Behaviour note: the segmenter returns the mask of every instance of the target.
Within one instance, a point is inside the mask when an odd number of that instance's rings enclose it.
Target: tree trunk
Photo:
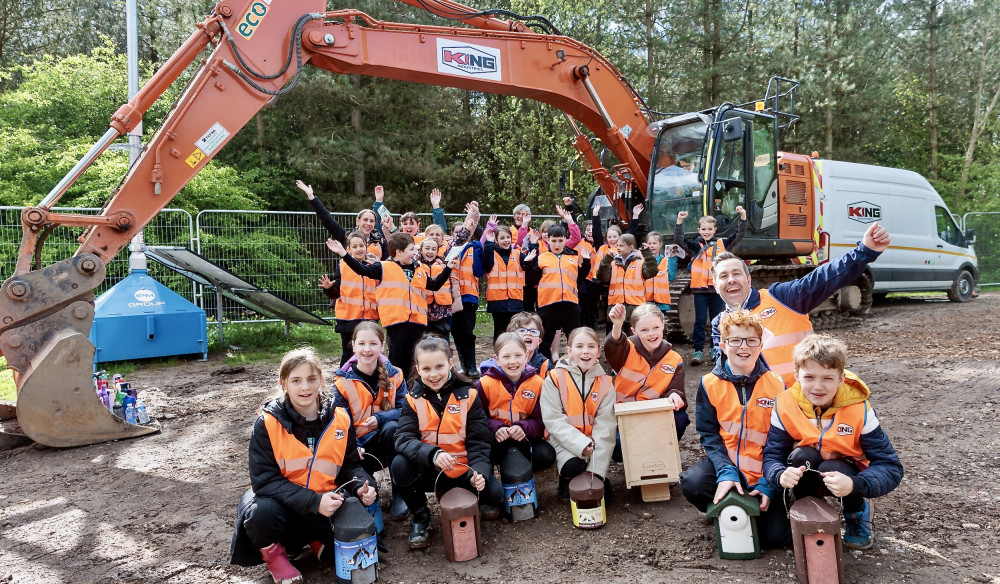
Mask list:
[[[973,122],[964,158],[962,171],[959,183],[958,200],[962,200],[966,192],[967,181],[974,155],[976,145],[982,133],[992,118],[992,114],[1000,100],[1000,86],[994,93],[984,111],[982,105],[986,80],[987,62],[991,57],[987,55],[990,49],[988,45],[978,44],[981,52],[974,90],[975,96],[973,114]],[[978,18],[977,33],[978,38],[987,38],[988,32],[983,24],[985,22],[982,7],[982,2],[977,1],[976,5]]]
[[[939,174],[938,147],[937,92],[936,80],[937,20],[938,0],[931,0],[928,25],[929,25],[929,46],[928,55],[929,63],[928,86],[929,114],[930,149],[930,164],[929,173],[932,181],[937,179]]]
[[[652,0],[646,0],[645,5],[644,19],[647,60],[646,64],[647,72],[647,82],[646,95],[651,98],[653,94],[652,90],[656,81],[656,73],[654,63],[654,56],[653,35],[654,19],[653,21],[654,8]]]
[[[363,200],[366,194],[365,179],[364,157],[361,134],[362,133],[361,114],[361,110],[358,104],[361,96],[361,77],[357,73],[351,76],[352,85],[354,89],[354,98],[351,110],[351,117],[352,127],[354,134],[354,144],[355,148],[354,157],[355,167],[354,171],[355,193],[356,197]]]
[[[832,159],[834,155],[833,150],[833,108],[834,104],[833,85],[834,81],[833,64],[834,57],[832,53],[833,38],[834,34],[832,0],[824,0],[827,20],[825,39],[825,63],[826,71],[825,114],[825,154]]]

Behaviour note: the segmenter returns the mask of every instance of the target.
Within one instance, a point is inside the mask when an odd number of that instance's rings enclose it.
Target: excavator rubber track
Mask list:
[[[857,325],[868,315],[873,302],[873,287],[870,279],[865,273],[849,286],[839,290],[821,306],[810,313],[810,320],[815,331],[833,330]],[[665,337],[672,342],[676,343],[689,341],[694,318],[692,294],[689,287],[690,281],[690,272],[686,270],[678,270],[676,278],[671,283],[672,308],[666,314]],[[801,264],[773,265],[758,264],[750,264],[752,284],[759,289],[764,289],[777,282],[790,281],[804,276],[816,268],[816,266]]]

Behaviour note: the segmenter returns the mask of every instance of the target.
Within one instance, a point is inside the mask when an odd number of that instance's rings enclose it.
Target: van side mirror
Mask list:
[[[976,239],[975,232],[974,228],[967,228],[965,231],[965,238],[967,245],[971,245],[975,244]]]
[[[744,134],[743,122],[742,119],[737,117],[738,118],[731,118],[723,121],[723,142],[730,142],[742,139]]]

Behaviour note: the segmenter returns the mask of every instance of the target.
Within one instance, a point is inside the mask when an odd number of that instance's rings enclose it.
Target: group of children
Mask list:
[[[310,349],[286,353],[278,372],[281,395],[267,402],[254,426],[250,450],[251,488],[240,501],[231,561],[246,565],[265,563],[277,583],[302,579],[285,554],[309,546],[319,559],[334,540],[329,518],[350,493],[369,506],[375,503],[374,472],[387,468],[391,477],[393,518],[411,516],[410,549],[428,547],[431,517],[426,494],[458,487],[477,493],[482,517],[495,520],[504,513],[504,492],[493,470],[511,447],[521,450],[536,472],[556,466],[559,498],[569,499],[569,480],[587,471],[604,481],[609,496],[608,465],[621,457],[614,404],[661,398],[672,401],[678,439],[688,425],[684,361],[664,338],[664,317],[660,301],[625,302],[636,295],[636,274],[661,264],[649,245],[634,260],[635,242],[618,232],[615,255],[598,263],[597,273],[610,270],[614,303],[608,309],[609,332],[602,346],[610,372],[600,365],[602,342],[593,327],[581,326],[580,287],[591,272],[594,251],[567,247],[567,235],[581,237],[574,223],[549,226],[544,238],[529,230],[530,212],[515,213],[516,230],[488,226],[482,242],[467,243],[479,218],[474,203],[464,223],[454,225],[451,247],[432,239],[439,251],[433,262],[417,263],[414,236],[404,229],[381,240],[374,230],[346,235],[350,256],[333,229],[330,248],[343,257],[338,303],[348,293],[351,322],[342,363],[328,393],[318,357]],[[791,384],[775,373],[766,353],[766,316],[744,307],[742,280],[729,273],[735,255],[721,252],[709,267],[715,289],[729,308],[715,320],[720,354],[711,373],[704,375],[698,389],[695,425],[707,456],[681,474],[682,494],[702,512],[732,489],[760,497],[762,547],[788,546],[792,541],[783,492],[794,498],[812,495],[841,497],[847,527],[845,545],[864,548],[872,545],[871,499],[893,490],[902,478],[902,467],[868,402],[868,387],[846,369],[846,349],[841,342],[822,335],[803,335],[794,347]],[[477,366],[474,384],[465,363],[456,364],[447,335],[427,334],[430,299],[459,271],[458,296],[451,296],[452,311],[475,313],[479,290],[461,290],[461,271],[485,273],[483,255],[493,255],[489,272],[508,278],[536,273],[538,313],[523,310],[526,284],[513,305],[515,287],[494,288],[495,322],[507,325],[496,332],[492,357]],[[556,326],[567,333],[566,356],[553,362],[547,356]],[[363,295],[370,285],[381,326],[362,315],[370,302]],[[866,237],[861,247],[877,255],[883,239]],[[621,292],[613,289],[617,273],[623,274]],[[586,230],[601,231],[596,220]],[[772,298],[766,290],[757,304]],[[394,229],[388,218],[382,229]]]

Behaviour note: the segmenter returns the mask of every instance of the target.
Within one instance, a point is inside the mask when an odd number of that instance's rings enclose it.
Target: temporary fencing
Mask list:
[[[978,259],[978,265],[980,272],[979,285],[1000,285],[1000,212],[969,212],[962,217],[963,231],[970,228],[974,229],[976,238],[974,246]]]

